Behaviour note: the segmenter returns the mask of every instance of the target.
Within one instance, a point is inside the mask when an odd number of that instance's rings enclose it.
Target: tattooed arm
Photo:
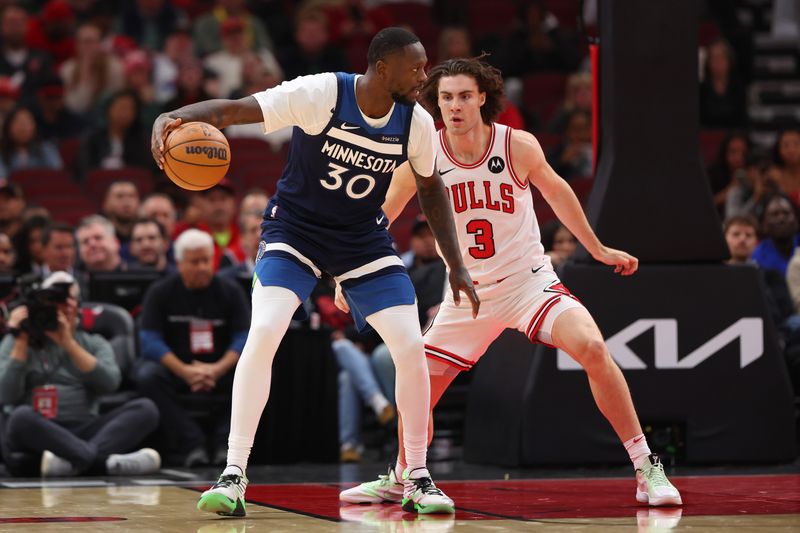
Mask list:
[[[462,260],[450,203],[442,180],[436,168],[431,176],[425,177],[417,173],[412,167],[416,181],[420,206],[428,221],[430,227],[448,266],[449,274],[449,281],[455,303],[460,305],[460,291],[465,292],[472,305],[474,318],[478,315],[480,303],[471,278]]]
[[[220,129],[236,124],[245,124],[262,122],[264,118],[261,108],[254,96],[248,96],[238,100],[213,99],[185,106],[176,110],[161,114],[154,122],[151,137],[151,153],[159,167],[163,169],[164,155],[164,144],[169,133],[183,123],[198,121],[210,124]]]

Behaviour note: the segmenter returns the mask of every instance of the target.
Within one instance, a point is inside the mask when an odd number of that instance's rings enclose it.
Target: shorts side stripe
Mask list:
[[[403,261],[396,255],[394,256],[385,256],[335,277],[336,281],[340,283],[347,280],[364,276],[392,266],[403,266]]]
[[[265,251],[282,251],[292,255],[303,264],[310,268],[317,278],[321,277],[321,270],[315,266],[313,262],[290,245],[283,243],[268,243],[265,247]]]
[[[543,320],[547,313],[554,305],[560,301],[561,297],[562,296],[558,295],[550,298],[539,308],[532,318],[526,331],[526,335],[529,339],[533,339],[541,326]]]
[[[443,362],[460,370],[470,370],[473,365],[463,363],[445,355],[441,355],[428,350],[425,351],[426,356]]]

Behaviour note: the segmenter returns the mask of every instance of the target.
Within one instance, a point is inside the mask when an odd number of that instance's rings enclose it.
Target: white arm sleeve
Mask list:
[[[264,133],[270,133],[288,126],[299,126],[306,134],[313,135],[320,134],[332,117],[332,111],[336,104],[338,89],[336,75],[332,73],[319,74],[298,77],[267,90],[253,95],[261,107],[264,119]]]
[[[436,132],[433,119],[429,113],[420,105],[416,104],[414,108],[410,127],[408,147],[408,157],[411,165],[416,172],[423,177],[427,177],[433,174],[437,151],[435,146],[436,136]]]

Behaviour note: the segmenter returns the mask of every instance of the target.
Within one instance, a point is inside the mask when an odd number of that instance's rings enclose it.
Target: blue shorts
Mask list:
[[[330,274],[340,284],[347,299],[357,328],[361,331],[367,328],[366,317],[380,310],[400,305],[410,305],[416,302],[415,291],[401,260],[395,251],[385,225],[366,232],[344,231],[333,232],[328,229],[268,218],[262,225],[262,236],[255,269],[255,281],[265,286],[280,286],[293,291],[302,302],[308,298],[323,272]]]

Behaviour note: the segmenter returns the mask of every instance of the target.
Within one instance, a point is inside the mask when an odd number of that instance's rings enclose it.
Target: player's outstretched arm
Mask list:
[[[561,222],[566,226],[597,261],[615,267],[615,272],[624,275],[632,275],[638,268],[638,259],[623,251],[607,247],[601,243],[590,226],[581,206],[571,187],[552,168],[546,160],[538,141],[529,133],[514,129],[512,140],[513,165],[520,176],[526,176],[527,180],[538,188]]]
[[[417,187],[414,175],[410,163],[407,161],[394,170],[389,188],[386,195],[382,208],[390,224],[397,218],[406,206],[408,202],[417,191]]]
[[[428,221],[429,225],[438,244],[449,270],[449,279],[450,285],[456,305],[460,305],[460,291],[465,292],[472,305],[473,317],[477,317],[480,305],[471,277],[463,263],[460,251],[451,208],[442,179],[435,167],[432,176],[425,177],[418,174],[414,168],[410,167],[415,177],[420,206]]]
[[[245,124],[262,122],[264,120],[262,111],[254,96],[248,96],[237,100],[215,99],[191,104],[170,112],[163,113],[157,117],[153,125],[151,139],[151,153],[158,166],[163,169],[164,155],[164,146],[169,133],[183,123],[199,121],[210,124],[220,129],[236,124]]]

